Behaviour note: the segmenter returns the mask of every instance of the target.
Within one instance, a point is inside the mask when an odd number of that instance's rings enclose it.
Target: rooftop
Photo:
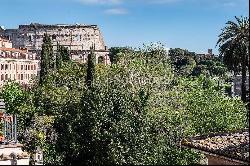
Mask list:
[[[212,133],[205,135],[188,138],[182,140],[182,145],[188,147],[206,152],[215,154],[221,156],[222,156],[236,160],[247,162],[249,162],[249,133],[248,129],[243,129],[238,131],[219,133]]]
[[[98,25],[94,25],[78,24],[79,23],[73,24],[51,24],[53,25],[46,24],[34,23],[30,23],[32,24],[19,25],[19,28],[32,27],[40,28],[44,28],[47,27],[45,28],[51,27],[51,28],[55,27],[53,28],[58,27],[91,27],[96,28],[97,26]]]
[[[0,50],[3,51],[17,52],[21,53],[30,54],[32,55],[33,53],[28,52],[27,50],[23,50],[14,48],[10,48],[0,47]]]

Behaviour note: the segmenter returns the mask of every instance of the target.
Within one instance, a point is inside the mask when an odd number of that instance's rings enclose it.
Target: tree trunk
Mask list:
[[[250,108],[250,77],[249,79],[250,73],[250,58],[249,51],[247,51],[247,56],[246,61],[247,59],[247,65],[246,63],[247,70],[246,70],[248,73],[248,90],[247,94],[248,98],[248,106],[249,110],[250,110],[249,106]]]
[[[241,91],[241,98],[243,102],[246,102],[246,61],[245,54],[243,54],[242,59],[242,76]]]

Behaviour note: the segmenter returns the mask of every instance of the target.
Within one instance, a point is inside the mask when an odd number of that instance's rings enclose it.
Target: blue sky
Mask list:
[[[229,20],[234,20],[234,16],[249,16],[249,4],[248,0],[0,0],[0,7],[1,11],[0,18],[0,24],[6,28],[17,28],[19,24],[27,24],[34,22],[48,24],[67,23],[72,24],[76,23],[91,24],[97,24],[100,28],[104,37],[107,47],[118,46],[128,46],[137,47],[142,46],[143,43],[148,44],[151,42],[160,42],[169,48],[184,48],[198,53],[207,52],[207,48],[212,48],[216,54],[218,52],[215,46],[218,36],[225,24]]]

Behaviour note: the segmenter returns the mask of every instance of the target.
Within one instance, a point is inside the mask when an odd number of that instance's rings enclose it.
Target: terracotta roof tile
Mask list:
[[[26,51],[14,48],[10,48],[0,47],[0,50],[5,51],[18,52],[27,54],[31,55],[35,54],[27,51]]]
[[[18,49],[14,48],[10,48],[0,47],[0,50],[5,51],[19,52],[23,53],[27,53],[29,52]]]
[[[248,129],[246,129],[239,131],[235,132],[221,133],[208,134],[206,135],[189,138],[183,139],[182,141],[182,145],[190,147],[196,149],[220,155],[234,159],[249,162],[249,133]]]

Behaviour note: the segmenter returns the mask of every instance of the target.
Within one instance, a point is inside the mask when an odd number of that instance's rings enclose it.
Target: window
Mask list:
[[[28,65],[28,70],[30,70],[30,65]]]
[[[25,65],[25,70],[27,70],[27,65]]]
[[[23,74],[21,74],[21,80],[23,80]]]
[[[34,65],[34,70],[36,70],[36,65]]]
[[[56,39],[56,35],[52,35],[52,40],[55,40]]]
[[[1,74],[1,80],[4,80],[4,74]]]
[[[15,77],[15,73],[14,76],[14,81],[16,78]]]
[[[29,42],[33,41],[32,40],[32,36],[30,34],[29,38]]]
[[[38,159],[39,160],[40,160],[40,156],[39,153],[37,157]]]
[[[21,70],[23,70],[23,65],[21,65]]]
[[[1,70],[4,70],[4,64],[1,64]]]
[[[33,70],[33,65],[31,65],[31,70]]]
[[[98,56],[98,63],[101,64],[99,63],[104,63],[104,57],[100,56],[99,58]]]
[[[5,80],[8,80],[8,74],[5,75]]]
[[[76,41],[80,41],[81,39],[80,35],[76,35],[75,39]]]
[[[11,63],[10,65],[10,71],[11,69]]]
[[[8,68],[8,64],[5,64],[5,70],[9,69]]]
[[[20,80],[20,74],[18,74],[18,80]]]

